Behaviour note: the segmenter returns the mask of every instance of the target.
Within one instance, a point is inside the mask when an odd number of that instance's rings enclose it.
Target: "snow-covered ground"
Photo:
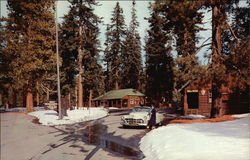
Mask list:
[[[85,121],[92,120],[104,117],[109,114],[108,113],[107,110],[103,108],[92,108],[86,109],[88,108],[81,108],[83,109],[68,110],[67,112],[68,116],[64,116],[62,120],[58,120],[58,115],[56,111],[52,110],[48,110],[31,112],[28,114],[30,115],[38,118],[40,123],[44,124],[42,125],[50,126],[66,124],[71,124]]]
[[[145,156],[145,160],[250,160],[250,114],[245,114],[243,115],[236,115],[236,117],[241,117],[241,119],[231,121],[212,123],[204,123],[182,124],[171,124],[167,126],[161,127],[152,131],[148,133],[141,139],[140,144],[140,148]]]

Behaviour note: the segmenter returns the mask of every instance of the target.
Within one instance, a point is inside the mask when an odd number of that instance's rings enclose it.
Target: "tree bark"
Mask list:
[[[68,96],[68,100],[69,102],[68,101],[70,108],[71,106],[71,94],[69,92]]]
[[[222,47],[221,40],[221,26],[220,26],[222,22],[219,21],[221,14],[220,7],[216,6],[213,6],[212,9],[212,65],[216,65],[216,63],[220,63],[218,61],[218,56],[221,56]],[[210,115],[213,119],[213,117],[217,117],[221,115],[220,110],[219,96],[219,87],[217,81],[217,79],[215,73],[212,74],[214,74],[212,78],[212,104],[211,113]],[[214,72],[216,71],[211,71]]]
[[[12,104],[12,108],[18,107],[17,106],[17,91],[13,89],[12,92],[12,99],[13,103]]]
[[[79,68],[78,83],[78,106],[79,108],[83,108],[83,83],[82,85],[83,81],[82,76],[84,71],[83,70],[82,62],[83,56],[83,52],[82,47],[83,43],[82,36],[82,26],[80,26],[79,29],[80,44],[78,48],[78,64]]]
[[[50,94],[49,95],[49,90],[47,90],[46,93],[46,101],[49,102],[49,98]]]
[[[39,104],[40,99],[39,98],[39,89],[38,82],[36,82],[36,106],[40,105]]]
[[[31,82],[28,82],[28,84],[26,90],[26,108],[27,112],[29,112],[33,111],[33,97],[32,90],[32,86]]]
[[[78,104],[78,89],[77,91],[78,86],[75,86],[75,105],[77,108],[78,109],[79,109]]]
[[[221,15],[220,8],[217,6],[213,6],[212,11],[212,52],[213,56],[215,54],[221,55],[222,46],[221,41],[221,29],[219,20]]]
[[[93,90],[91,89],[89,93],[89,102],[88,106],[91,107],[92,107],[92,98]]]
[[[115,84],[115,90],[118,90],[119,89],[118,78],[118,71],[116,69],[115,76],[116,77]]]
[[[22,99],[23,103],[23,107],[26,107],[26,96],[27,92],[26,94],[26,89],[27,88],[23,87]]]

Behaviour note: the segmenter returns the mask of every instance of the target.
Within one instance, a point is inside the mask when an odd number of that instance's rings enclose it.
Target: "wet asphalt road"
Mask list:
[[[47,127],[35,123],[34,118],[23,113],[1,113],[1,155],[0,160],[51,160],[49,159],[58,160],[84,160],[104,160],[137,159],[141,156],[138,147],[140,138],[146,134],[145,129],[137,128],[123,129],[120,124],[121,113],[112,113],[108,116],[95,121],[84,122],[71,125],[65,125],[53,127]]]

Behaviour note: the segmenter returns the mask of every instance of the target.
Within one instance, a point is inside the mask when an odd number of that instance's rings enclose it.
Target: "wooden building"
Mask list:
[[[145,95],[144,94],[134,89],[121,89],[117,90],[114,90],[107,92],[104,94],[94,99],[93,99],[95,107],[96,106],[114,107],[121,108],[132,108],[135,106],[139,106],[140,104],[144,104],[145,98],[144,99]]]
[[[211,111],[212,107],[212,97],[211,86],[210,84],[204,87],[190,86],[186,88],[185,87],[184,101],[184,109],[185,115],[188,114],[198,114],[206,116],[210,116]]]
[[[184,111],[185,115],[190,114],[196,114],[203,115],[209,117],[210,117],[212,108],[212,87],[210,83],[209,85],[203,86],[189,86],[185,88],[184,101]],[[220,92],[221,96],[215,100],[215,104],[217,107],[216,114],[223,114],[221,115],[229,114],[244,113],[249,112],[249,87],[248,85],[245,91],[237,92],[231,90],[226,86],[222,86],[220,90]]]

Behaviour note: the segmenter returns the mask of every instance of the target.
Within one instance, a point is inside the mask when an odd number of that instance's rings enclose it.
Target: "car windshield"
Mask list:
[[[152,110],[150,108],[136,107],[132,109],[132,112],[150,112]]]

